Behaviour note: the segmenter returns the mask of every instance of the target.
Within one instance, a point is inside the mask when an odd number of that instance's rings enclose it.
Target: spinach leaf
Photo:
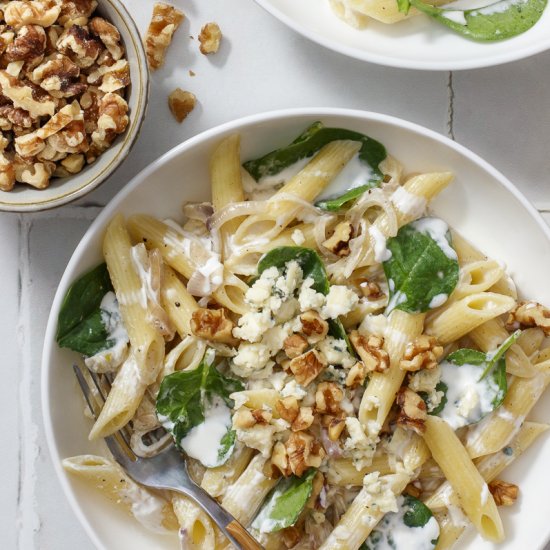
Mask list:
[[[445,406],[447,402],[447,393],[448,387],[444,382],[439,382],[435,387],[436,392],[443,392],[443,395],[438,405],[427,414],[438,415],[442,411]],[[427,406],[430,404],[429,395],[427,392],[419,392],[419,396],[423,399]]]
[[[297,262],[302,270],[304,280],[309,277],[313,278],[314,283],[312,287],[315,291],[326,295],[329,291],[330,287],[327,274],[323,263],[317,252],[309,248],[289,246],[281,246],[273,249],[262,256],[258,264],[258,274],[260,275],[267,269],[271,267],[276,267],[280,272],[284,271],[286,264],[293,260]]]
[[[351,189],[342,195],[333,199],[321,200],[316,203],[316,206],[324,210],[334,212],[342,210],[346,204],[359,197],[366,191],[376,186],[371,184],[363,185]]]
[[[330,289],[330,285],[324,265],[319,255],[312,249],[301,247],[284,246],[275,248],[263,255],[258,264],[258,274],[260,275],[267,269],[274,266],[283,273],[287,263],[294,260],[298,262],[303,273],[304,280],[309,277],[313,278],[314,283],[311,288],[320,293],[327,295]],[[354,356],[355,353],[340,319],[329,319],[329,334],[335,338],[345,340],[348,349]]]
[[[252,527],[263,533],[275,532],[293,525],[297,520],[311,495],[313,487],[313,480],[316,474],[316,469],[309,469],[302,478],[294,476],[282,479],[274,488],[268,496],[262,507],[253,522]]]
[[[387,513],[373,530],[367,539],[361,546],[359,550],[379,550],[390,548],[397,550],[405,550],[409,547],[411,540],[414,540],[414,547],[428,549],[434,549],[438,542],[440,529],[438,524],[429,508],[419,500],[409,495],[402,495],[397,498],[398,511]],[[425,528],[420,531],[415,530],[419,528]]]
[[[452,353],[441,364],[443,388],[439,391],[444,391],[445,397],[444,406],[430,412],[444,418],[454,429],[478,422],[485,416],[501,405],[507,393],[507,387],[506,366],[504,354],[517,340],[521,331],[518,330],[507,338],[494,352],[486,353],[466,348],[460,349]]]
[[[112,347],[114,342],[108,339],[109,334],[102,320],[100,305],[105,295],[113,289],[105,262],[82,276],[73,283],[65,296],[59,312],[56,340],[59,345],[73,350],[88,356],[92,356],[101,351]]]
[[[337,140],[349,140],[358,141],[362,144],[358,154],[359,160],[369,168],[370,176],[364,184],[349,190],[340,197],[329,200],[324,200],[317,203],[317,207],[328,210],[339,210],[347,203],[356,198],[367,189],[378,186],[383,179],[383,175],[379,168],[379,164],[386,158],[387,154],[385,148],[382,144],[363,134],[346,129],[325,127],[321,122],[316,122],[309,127],[289,145],[271,152],[260,158],[248,161],[243,164],[244,167],[257,182],[264,177],[278,174],[290,166],[303,159],[311,157],[327,144]]]
[[[411,4],[419,10],[456,32],[466,37],[479,41],[497,41],[507,39],[518,35],[528,30],[538,22],[547,4],[547,0],[501,0],[482,8],[467,10],[460,10],[444,9],[425,3],[421,0],[398,0],[400,11],[408,11],[407,4]],[[464,20],[456,21],[456,14]]]
[[[451,246],[451,239],[448,227],[442,220],[435,218],[423,218],[400,228],[396,236],[387,240],[386,245],[392,256],[382,264],[388,281],[390,297],[385,313],[387,315],[395,308],[411,313],[419,313],[443,305],[458,283],[459,269],[456,253]]]
[[[157,416],[163,425],[172,435],[177,445],[208,467],[214,467],[222,464],[230,457],[235,441],[235,435],[231,428],[231,417],[228,407],[232,407],[233,403],[229,396],[232,392],[241,391],[245,388],[239,380],[223,376],[213,364],[215,354],[213,350],[208,350],[197,368],[189,371],[178,371],[165,377],[161,383],[156,403]],[[225,420],[228,429],[218,438],[212,438],[205,442],[206,449],[197,456],[187,448],[185,438],[192,429],[201,425],[215,414],[219,424],[220,411]],[[207,451],[213,449],[214,460]],[[224,416],[224,408],[228,409]]]
[[[411,4],[410,0],[397,0],[398,10],[400,12],[405,14],[405,16],[409,12]]]

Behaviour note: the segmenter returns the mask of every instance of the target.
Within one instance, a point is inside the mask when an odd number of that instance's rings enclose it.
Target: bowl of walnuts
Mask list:
[[[145,112],[148,96],[148,68],[145,50],[135,23],[119,0],[11,0],[0,4],[0,211],[35,211],[55,207],[74,200],[95,188],[108,178],[126,157],[137,137]]]

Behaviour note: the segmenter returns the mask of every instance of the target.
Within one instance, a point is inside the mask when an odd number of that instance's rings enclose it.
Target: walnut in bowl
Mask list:
[[[85,194],[107,179],[127,155],[138,134],[145,110],[148,94],[148,71],[144,48],[134,21],[119,0],[11,0],[0,3],[0,210],[29,211],[45,209],[67,203]]]

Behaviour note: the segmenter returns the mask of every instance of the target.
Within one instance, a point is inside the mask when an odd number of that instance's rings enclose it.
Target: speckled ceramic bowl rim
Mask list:
[[[138,137],[146,112],[149,95],[149,75],[146,54],[137,25],[127,9],[120,0],[99,0],[108,4],[116,11],[125,27],[131,40],[131,46],[136,55],[136,61],[138,77],[138,83],[132,82],[131,94],[137,94],[136,106],[129,112],[130,123],[125,133],[121,137],[121,141],[115,145],[119,149],[107,165],[103,167],[99,173],[95,173],[91,164],[90,178],[85,181],[78,188],[65,192],[63,184],[59,187],[59,195],[50,199],[38,202],[7,202],[0,200],[0,211],[17,212],[33,212],[50,209],[69,203],[85,195],[105,182],[122,163],[127,156]],[[127,50],[130,45],[125,44]],[[37,189],[35,193],[41,193]]]
[[[236,131],[245,130],[252,126],[263,125],[268,132],[270,122],[289,119],[299,116],[310,116],[320,119],[326,116],[339,116],[352,119],[356,118],[366,121],[379,122],[413,132],[439,142],[470,160],[490,175],[518,201],[528,211],[550,243],[550,229],[536,209],[514,185],[499,171],[472,151],[439,133],[417,124],[396,117],[365,111],[336,108],[295,108],[256,114],[235,120],[210,129],[176,146],[153,162],[133,178],[109,203],[91,225],[76,248],[64,272],[54,298],[45,334],[41,368],[41,403],[45,434],[51,460],[64,494],[77,518],[97,549],[108,550],[100,541],[94,529],[82,509],[61,463],[62,458],[56,445],[56,438],[50,407],[50,390],[52,367],[50,360],[52,349],[56,345],[55,338],[58,314],[62,301],[74,275],[74,268],[81,260],[83,252],[88,248],[90,242],[116,212],[128,197],[148,181],[153,174],[164,164],[201,144],[212,140],[217,136]]]

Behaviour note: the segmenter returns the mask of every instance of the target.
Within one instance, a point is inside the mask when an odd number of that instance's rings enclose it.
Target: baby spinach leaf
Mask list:
[[[253,522],[252,527],[263,533],[275,532],[293,525],[297,520],[309,499],[311,495],[313,487],[313,480],[316,474],[316,469],[309,469],[304,476],[300,478],[295,476],[283,479],[278,483],[267,497],[262,507]]]
[[[157,416],[163,425],[172,435],[177,445],[182,449],[185,445],[185,438],[193,428],[199,426],[206,420],[212,410],[220,406],[220,399],[231,409],[233,403],[229,396],[232,392],[241,391],[245,388],[240,381],[225,376],[219,372],[213,363],[214,355],[213,350],[208,350],[199,366],[195,369],[188,371],[178,371],[165,377],[161,383],[156,403]],[[206,444],[215,444],[217,451],[217,462],[204,465],[211,467],[223,464],[229,457],[234,446],[235,436],[231,429],[230,413],[228,409],[227,413],[228,429],[219,440],[207,442]],[[206,460],[204,456],[193,456],[201,461]]]
[[[400,228],[396,236],[387,240],[386,245],[392,256],[382,264],[388,281],[390,294],[389,302],[385,312],[387,316],[395,308],[411,313],[425,312],[431,308],[442,305],[455,288],[458,281],[459,269],[456,253],[451,246],[451,238],[446,223],[436,218],[423,218]]]
[[[360,141],[361,145],[358,155],[360,161],[369,167],[370,176],[364,184],[347,190],[341,197],[336,197],[318,202],[317,207],[328,210],[339,210],[347,203],[356,198],[367,189],[378,186],[383,179],[383,175],[379,168],[379,164],[386,158],[387,154],[385,148],[382,144],[363,134],[346,129],[325,127],[321,122],[316,122],[309,127],[289,145],[271,152],[260,158],[248,161],[243,164],[244,167],[256,181],[260,181],[263,177],[275,175],[304,158],[310,158],[331,141],[342,140]]]
[[[327,211],[336,212],[341,210],[350,202],[361,196],[367,190],[376,186],[371,184],[367,184],[358,187],[354,187],[342,195],[336,198],[318,201],[315,206]]]
[[[396,550],[406,550],[413,545],[411,543],[414,539],[414,547],[432,550],[438,543],[440,529],[430,509],[418,499],[408,495],[402,495],[397,498],[398,511],[387,513],[373,530],[367,539],[361,546],[359,550],[383,550],[389,548]]]
[[[547,4],[547,0],[501,0],[482,8],[467,10],[460,10],[444,9],[425,3],[421,0],[397,0],[401,11],[408,11],[408,4],[412,5],[422,12],[461,35],[479,41],[497,41],[507,39],[518,35],[528,30],[538,22]]]
[[[476,350],[464,348],[451,353],[441,365],[443,389],[445,396],[445,404],[431,413],[442,417],[455,429],[477,422],[501,405],[507,393],[506,364],[504,354],[517,340],[521,331],[516,331],[505,340],[494,352],[486,353]]]
[[[428,407],[428,414],[434,415],[438,415],[442,411],[445,406],[447,402],[447,396],[446,396],[448,388],[446,384],[440,381],[435,387],[436,392],[444,392],[439,403],[435,408],[430,411]],[[430,404],[429,394],[426,392],[419,392],[419,396],[424,400],[427,406],[431,405]]]
[[[100,305],[105,295],[113,289],[105,262],[82,276],[73,283],[65,296],[59,312],[56,340],[59,345],[73,350],[88,356],[92,356],[99,352],[112,346],[114,342],[108,339],[109,334],[102,320]]]

